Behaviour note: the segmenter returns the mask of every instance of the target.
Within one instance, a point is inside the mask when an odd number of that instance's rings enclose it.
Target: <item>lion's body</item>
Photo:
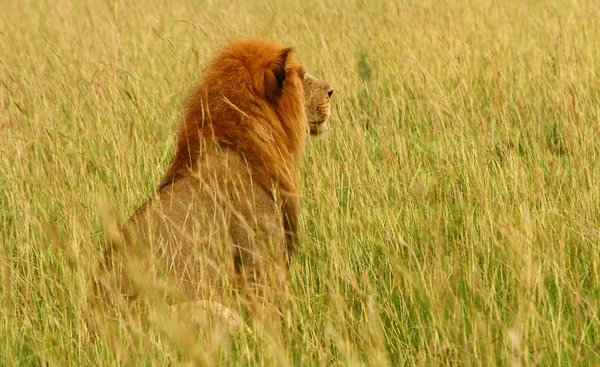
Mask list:
[[[267,284],[280,290],[284,282],[288,255],[293,249],[297,232],[299,188],[297,173],[308,130],[304,86],[304,70],[294,59],[289,49],[264,40],[235,41],[216,55],[204,75],[203,82],[192,92],[186,104],[183,122],[178,132],[176,152],[156,194],[129,219],[123,231],[126,254],[148,259],[138,270],[145,274],[163,274],[168,290],[179,289],[188,297],[196,299],[219,299],[222,291],[232,285],[237,289],[244,288],[254,290],[253,294],[264,295]],[[122,256],[114,257],[120,251],[107,251],[107,264],[119,271],[121,293],[136,293],[131,280],[131,272],[124,269]]]
[[[154,267],[153,272],[162,272],[162,279],[167,281],[171,292],[177,290],[182,291],[189,297],[195,299],[219,299],[220,295],[213,290],[233,285],[237,288],[262,283],[263,271],[267,270],[274,274],[284,272],[286,248],[281,209],[273,195],[260,185],[254,183],[250,174],[251,169],[238,152],[226,147],[213,147],[210,152],[206,152],[196,167],[196,174],[185,175],[170,185],[165,186],[130,218],[124,231],[129,249],[148,250],[145,246],[152,243],[152,254],[157,264],[163,264],[161,268]],[[121,289],[126,293],[135,293],[135,289]],[[143,271],[147,274],[149,263],[145,263]]]

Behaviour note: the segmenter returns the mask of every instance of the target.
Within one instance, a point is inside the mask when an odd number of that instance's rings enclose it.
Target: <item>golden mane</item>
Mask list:
[[[304,69],[296,62],[291,49],[268,40],[253,39],[234,41],[217,53],[206,70],[201,83],[193,89],[184,106],[184,118],[177,135],[176,152],[158,188],[159,191],[185,176],[196,168],[204,144],[211,142],[234,149],[240,153],[252,169],[253,180],[270,192],[278,189],[282,200],[286,233],[295,234],[298,208],[297,197],[298,187],[297,168],[303,151],[306,134],[306,122],[303,83]]]

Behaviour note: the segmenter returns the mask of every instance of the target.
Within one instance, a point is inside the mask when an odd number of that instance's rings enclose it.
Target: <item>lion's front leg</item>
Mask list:
[[[236,257],[235,265],[238,282],[238,287],[242,294],[246,309],[252,316],[260,319],[269,318],[281,320],[283,313],[281,308],[288,293],[287,284],[287,272],[285,238],[284,232],[280,222],[263,221],[257,230],[244,223],[238,222],[231,227],[236,233]]]

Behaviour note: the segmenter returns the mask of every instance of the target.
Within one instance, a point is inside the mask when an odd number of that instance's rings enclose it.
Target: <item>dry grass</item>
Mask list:
[[[363,1],[243,2],[139,1],[3,1],[0,5],[0,273],[0,354],[5,365],[213,364],[374,365],[600,365],[600,232],[600,135],[599,32],[600,8],[596,1],[403,1]],[[294,259],[290,281],[293,300],[281,343],[244,332],[225,338],[164,317],[162,305],[146,310],[150,322],[142,323],[136,313],[122,315],[98,338],[91,338],[86,319],[94,311],[85,304],[90,291],[87,275],[104,247],[101,201],[115,207],[115,219],[122,221],[153,192],[173,151],[173,139],[182,99],[210,55],[230,37],[263,35],[294,45],[308,71],[328,79],[335,89],[332,134],[309,145],[303,170],[302,248]]]

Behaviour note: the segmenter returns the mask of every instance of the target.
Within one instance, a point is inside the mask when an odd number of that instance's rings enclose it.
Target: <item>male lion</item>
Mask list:
[[[105,254],[105,264],[117,272],[120,292],[133,295],[151,279],[161,276],[161,289],[171,296],[184,294],[186,298],[221,301],[227,289],[245,290],[252,303],[258,298],[270,298],[269,293],[283,290],[288,257],[296,244],[299,203],[299,183],[297,172],[308,131],[315,135],[324,130],[330,113],[329,100],[333,91],[327,83],[308,75],[294,57],[291,49],[266,40],[235,40],[218,52],[204,73],[203,81],[194,88],[186,103],[183,121],[177,134],[176,152],[155,194],[133,214],[123,229],[124,246],[111,246]]]

